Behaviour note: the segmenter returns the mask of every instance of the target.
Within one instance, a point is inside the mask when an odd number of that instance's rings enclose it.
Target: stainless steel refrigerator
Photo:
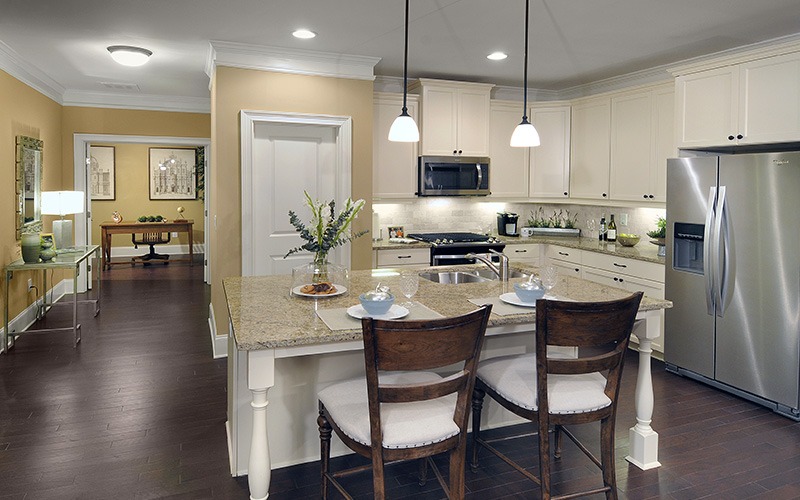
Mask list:
[[[796,420],[800,420],[799,404],[800,394],[800,152],[708,156],[667,160],[667,209],[666,296],[675,306],[666,311],[664,354],[668,370],[697,379],[769,407]]]

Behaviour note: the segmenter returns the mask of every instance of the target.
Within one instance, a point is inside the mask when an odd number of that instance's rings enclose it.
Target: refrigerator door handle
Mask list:
[[[717,188],[714,186],[710,187],[707,205],[707,210],[704,231],[703,260],[704,258],[704,274],[706,282],[705,287],[707,312],[710,316],[715,314],[715,306],[713,293],[714,287],[714,274],[715,268],[712,264],[712,244],[713,224],[715,217],[715,207]]]
[[[713,290],[714,298],[714,304],[716,305],[715,314],[722,318],[722,293],[723,269],[725,258],[720,254],[725,250],[722,238],[722,227],[723,219],[727,219],[723,215],[725,211],[725,186],[719,186],[717,189],[717,202],[714,211],[714,239],[711,250],[712,266],[714,277],[714,286]]]
[[[717,214],[716,229],[717,233],[716,242],[718,247],[715,252],[717,274],[715,296],[717,307],[717,317],[723,317],[725,312],[725,297],[727,297],[729,278],[730,252],[730,227],[729,212],[726,194],[726,186],[719,186],[719,198],[717,204]],[[719,246],[721,246],[721,256]]]

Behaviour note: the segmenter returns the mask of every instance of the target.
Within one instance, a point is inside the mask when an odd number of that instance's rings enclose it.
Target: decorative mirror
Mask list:
[[[27,233],[38,232],[42,231],[41,208],[41,186],[42,174],[43,140],[22,136],[16,136],[16,192],[18,201],[16,211],[16,238],[20,239],[22,234]]]

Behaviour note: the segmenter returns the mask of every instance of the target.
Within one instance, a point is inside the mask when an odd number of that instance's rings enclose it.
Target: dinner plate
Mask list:
[[[499,296],[500,300],[509,304],[520,306],[524,307],[535,308],[536,304],[535,302],[524,302],[513,292],[508,292]]]
[[[322,298],[334,297],[343,294],[347,292],[347,288],[345,286],[338,284],[334,284],[336,292],[329,294],[312,294],[304,293],[300,291],[304,285],[297,286],[292,289],[292,293],[296,295],[305,297]]]
[[[514,305],[525,307],[535,308],[536,305],[535,302],[524,302],[513,292],[503,294],[499,297],[501,301]],[[573,300],[558,296],[547,293],[541,298],[551,300],[567,301],[572,302]]]
[[[409,310],[402,306],[396,305],[392,305],[387,313],[380,315],[369,315],[362,305],[358,304],[347,309],[347,314],[357,319],[360,319],[364,317],[371,317],[375,319],[388,320],[403,318],[409,314]]]

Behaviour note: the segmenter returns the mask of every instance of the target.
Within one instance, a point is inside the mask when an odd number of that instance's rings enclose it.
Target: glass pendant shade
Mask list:
[[[402,112],[394,121],[390,129],[388,136],[388,141],[399,142],[419,142],[419,131],[414,119],[406,112]]]
[[[515,128],[515,129],[511,137],[510,142],[510,147],[535,147],[540,145],[540,137],[534,126],[525,119]]]

